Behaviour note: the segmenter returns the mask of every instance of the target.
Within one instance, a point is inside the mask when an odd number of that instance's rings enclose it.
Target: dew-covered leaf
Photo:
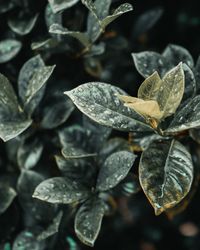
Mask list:
[[[9,61],[13,58],[18,54],[22,47],[22,43],[19,41],[12,39],[8,39],[0,41],[0,63],[4,63]]]
[[[91,82],[82,85],[70,91],[64,93],[69,96],[76,106],[86,115],[93,120],[99,123],[99,124],[114,128],[115,129],[127,131],[148,131],[152,129],[147,125],[142,117],[132,110],[124,106],[117,96],[117,95],[122,94],[127,94],[117,87],[111,86],[113,85],[97,82]]]
[[[66,101],[63,97],[58,95],[59,96],[54,96],[51,101],[52,101],[50,105],[43,108],[43,117],[41,121],[41,127],[45,128],[46,129],[52,129],[57,127],[66,121],[69,117],[74,109],[74,106],[70,99]]]
[[[183,96],[184,92],[185,83],[184,72],[182,67],[182,63],[179,64],[179,65],[175,67],[167,73],[165,75],[162,80],[162,83],[158,93],[157,99],[161,112],[164,112],[163,118],[165,118],[173,114],[179,106]]]
[[[4,213],[8,207],[9,207],[16,196],[17,194],[15,190],[11,187],[5,184],[1,183],[0,186],[0,214]]]
[[[62,155],[67,159],[79,159],[83,158],[92,157],[96,156],[96,153],[89,153],[84,151],[81,147],[77,147],[72,144],[73,143],[68,143],[68,145],[66,144],[64,148],[62,150]]]
[[[60,11],[62,11],[66,9],[71,7],[76,4],[79,0],[49,0],[49,2],[54,13],[56,13]]]
[[[151,51],[147,51],[143,52],[137,53],[132,53],[132,55],[134,62],[136,68],[139,73],[145,78],[146,78],[151,75],[156,71],[158,72],[160,76],[164,76],[163,75],[165,72],[165,67],[167,63],[166,59],[161,55],[158,53]]]
[[[6,122],[1,122],[0,125],[0,138],[4,140],[5,142],[14,138],[19,135],[23,132],[31,125],[32,121],[33,120],[26,119],[28,120],[17,120]]]
[[[96,197],[95,198],[87,200],[79,209],[77,212],[75,219],[75,232],[78,238],[85,244],[90,246],[94,246],[95,241],[100,231],[102,221],[105,211],[105,206],[104,202]]]
[[[34,230],[33,230],[30,228],[29,230],[25,230],[18,234],[18,235],[14,241],[12,248],[12,250],[32,250],[44,250],[45,248],[45,242],[43,241],[38,241],[36,236],[37,232],[37,228]]]
[[[105,191],[114,187],[121,181],[124,179],[133,165],[134,162],[137,156],[132,153],[127,151],[120,151],[115,153],[114,153],[107,158],[104,163],[101,167],[98,175],[96,188],[101,191]]]
[[[186,64],[191,68],[193,68],[194,64],[193,58],[192,57],[188,50],[181,46],[172,44],[169,44],[166,48],[162,54],[162,56],[164,56],[169,61],[172,66],[175,66],[181,62],[185,63]]]
[[[143,34],[150,30],[158,21],[161,17],[163,13],[163,9],[160,7],[156,7],[146,11],[140,15],[137,19],[134,24],[133,33],[133,37],[138,37]]]
[[[190,101],[176,114],[175,114],[174,118],[165,132],[168,133],[180,132],[181,131],[193,128],[198,127],[200,126],[200,95],[198,95],[195,97]]]
[[[38,240],[40,241],[45,239],[49,237],[58,232],[60,223],[63,215],[63,213],[64,212],[60,211],[53,220],[51,224],[50,222],[50,226],[49,224],[48,227],[41,232],[40,233],[37,237],[37,241]]]
[[[58,44],[58,42],[56,38],[48,38],[48,39],[37,42],[33,42],[31,45],[31,49],[34,50],[45,50],[55,48]]]
[[[17,158],[18,166],[21,168],[31,169],[32,168],[36,165],[40,158],[42,154],[43,150],[43,146],[42,142],[37,139],[39,138],[33,138],[35,139],[27,140],[21,144],[17,152]]]
[[[49,29],[51,25],[56,23],[61,25],[62,23],[62,14],[60,13],[54,13],[50,5],[51,4],[47,4],[47,5],[45,9],[45,20],[47,28]]]
[[[193,179],[193,168],[192,159],[190,154],[186,148],[179,142],[175,140],[169,141],[158,141],[151,143],[147,149],[143,152],[140,160],[139,169],[139,173],[140,183],[147,197],[155,210],[155,214],[158,215],[167,209],[171,208],[178,204],[188,193],[190,190]]]
[[[72,37],[80,41],[84,47],[88,47],[90,45],[90,41],[88,37],[85,33],[77,31],[70,31],[66,28],[65,28],[58,24],[54,24],[50,26],[49,32],[54,34],[67,35]]]
[[[72,181],[66,178],[60,177],[55,177],[46,180],[39,184],[36,188],[34,192],[33,197],[51,203],[55,203],[68,204],[82,200],[86,199],[89,195],[89,191],[84,187],[76,181]]]
[[[38,18],[38,14],[36,14],[32,16],[29,14],[28,16],[26,13],[22,12],[18,12],[17,15],[13,16],[11,16],[8,20],[8,25],[13,32],[17,33],[17,34],[22,36],[27,34],[31,32],[32,28],[33,29]]]
[[[24,106],[27,107],[38,92],[39,91],[40,91],[51,75],[55,67],[56,66],[45,66],[38,68],[38,69],[33,75],[28,84],[28,86],[27,90],[25,94],[25,101]],[[32,112],[32,109],[31,110]]]

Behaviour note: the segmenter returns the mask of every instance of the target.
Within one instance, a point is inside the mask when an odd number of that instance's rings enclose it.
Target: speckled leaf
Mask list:
[[[187,50],[183,47],[178,45],[170,44],[169,44],[166,48],[162,54],[165,58],[166,57],[172,66],[175,66],[181,62],[185,63],[186,64],[191,68],[193,68],[194,64],[193,58],[192,57],[188,50]]]
[[[17,154],[17,158],[18,166],[21,168],[31,169],[32,168],[36,165],[40,158],[42,154],[43,150],[43,145],[41,141],[40,141],[36,138],[35,138],[31,140],[27,140],[21,144],[18,150]]]
[[[70,91],[64,93],[69,96],[74,103],[82,112],[93,120],[103,125],[117,129],[127,131],[148,131],[152,129],[146,124],[143,118],[135,112],[124,106],[122,102],[118,99],[117,94],[127,94],[120,89],[109,84],[97,82],[90,82],[92,83],[87,83],[80,86]]]
[[[37,230],[37,229],[33,231],[30,227],[30,230],[25,230],[23,231],[19,234],[18,235],[14,241],[12,248],[12,250],[44,250],[45,248],[45,242],[43,241],[38,241],[36,237],[36,232],[33,232]]]
[[[62,14],[60,13],[54,13],[50,5],[51,4],[47,4],[46,8],[45,9],[45,18],[47,29],[48,27],[48,30],[51,25],[56,23],[61,25],[62,23]]]
[[[87,201],[81,206],[77,212],[75,219],[75,232],[78,238],[85,244],[90,246],[94,246],[95,241],[100,231],[102,221],[105,211],[105,205],[103,201],[95,197],[95,198],[91,199]]]
[[[7,185],[4,185],[2,182],[0,185],[0,214],[4,213],[6,210],[11,204],[13,200],[16,196],[17,194],[15,190],[11,187]]]
[[[123,14],[133,10],[133,9],[132,5],[128,3],[123,3],[125,4],[122,4],[115,10],[113,14],[108,16],[101,21],[101,28],[104,29],[105,29],[105,27],[116,19]]]
[[[88,16],[87,23],[87,31],[88,35],[93,42],[98,38],[102,31],[101,28],[101,24],[100,20],[101,20],[107,17],[109,13],[110,6],[112,1],[110,0],[100,0],[102,1],[96,0],[94,3],[94,4],[96,7],[96,15],[95,15],[91,12],[90,11]]]
[[[1,122],[0,125],[0,138],[4,140],[2,141],[6,141],[5,142],[14,138],[23,132],[31,125],[32,121],[33,120],[18,120],[20,121],[15,120],[14,121],[8,122]]]
[[[54,13],[56,13],[63,10],[71,7],[76,4],[79,0],[49,0],[49,2]]]
[[[184,72],[182,67],[182,63],[179,64],[179,65],[175,67],[171,70],[163,77],[161,86],[158,93],[157,99],[158,105],[159,103],[160,110],[164,112],[163,118],[165,118],[173,114],[179,106],[183,96],[184,92],[185,83]]]
[[[90,44],[89,38],[88,38],[87,34],[83,33],[84,32],[74,31],[70,31],[66,28],[65,28],[58,24],[54,24],[50,26],[49,32],[54,34],[67,35],[72,37],[80,41],[84,47],[88,47]]]
[[[97,180],[97,187],[96,185],[97,190],[104,191],[108,190],[114,187],[121,181],[124,179],[133,165],[134,162],[137,156],[132,153],[127,151],[120,151],[115,153],[114,153],[107,158],[104,163],[100,169],[99,174]]]
[[[134,62],[136,68],[139,73],[145,78],[151,75],[156,71],[158,72],[160,76],[163,76],[165,70],[164,68],[167,63],[166,59],[164,58],[158,53],[151,51],[147,51],[143,52],[137,53],[132,53],[132,55]]]
[[[38,18],[38,14],[36,14],[33,16],[28,15],[23,12],[18,12],[17,15],[13,16],[11,16],[8,20],[8,25],[13,32],[17,33],[17,34],[22,36],[27,34],[31,32],[32,28],[33,29]]]
[[[138,17],[134,23],[133,32],[133,37],[136,38],[150,30],[158,21],[161,17],[163,13],[163,9],[160,7],[157,7],[150,9],[144,12]]]
[[[55,177],[46,180],[39,184],[36,188],[34,192],[33,197],[51,203],[55,203],[68,204],[82,200],[86,199],[89,195],[89,191],[78,183],[76,181],[72,181],[66,178],[60,177]]]
[[[185,105],[175,116],[168,128],[167,128],[165,132],[168,133],[180,132],[181,131],[193,128],[198,127],[200,126],[200,95],[198,95]]]
[[[9,61],[13,58],[18,54],[22,47],[22,46],[21,42],[13,39],[5,39],[7,40],[0,41],[0,63],[4,63]]]
[[[93,1],[94,0],[81,0],[82,4],[84,4],[93,15],[97,17],[98,15],[97,14],[97,10],[96,6]]]
[[[96,153],[89,153],[84,151],[81,147],[77,147],[72,144],[73,143],[68,143],[68,145],[66,144],[64,148],[62,150],[62,155],[67,159],[78,159],[83,158],[92,157],[96,156]]]
[[[50,225],[37,236],[37,240],[43,240],[58,232],[59,227],[63,214],[63,213],[64,212],[60,211],[53,220],[51,224],[50,222]]]
[[[188,193],[190,190],[193,179],[193,168],[192,159],[190,154],[184,146],[176,140],[166,141],[155,142],[151,143],[147,149],[143,152],[140,160],[139,169],[139,173],[140,183],[147,197],[155,210],[155,214],[158,215],[167,209],[171,208],[178,204]]]
[[[70,100],[65,100],[60,96],[55,97],[57,98],[52,99],[53,102],[48,106],[43,108],[43,117],[41,121],[41,126],[44,128],[48,129],[52,129],[57,127],[66,121],[69,117],[74,109],[74,106]]]
[[[28,86],[27,90],[25,94],[25,101],[24,106],[27,107],[41,88],[42,88],[47,81],[51,75],[55,67],[56,66],[45,66],[37,69],[37,70],[33,75],[28,84]],[[32,107],[31,110],[32,112]]]

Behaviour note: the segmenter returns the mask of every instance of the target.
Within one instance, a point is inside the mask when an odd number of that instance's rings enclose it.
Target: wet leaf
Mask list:
[[[164,58],[158,53],[151,51],[147,51],[143,52],[137,53],[132,53],[132,55],[134,62],[136,68],[139,73],[145,78],[146,78],[151,75],[156,71],[158,72],[160,76],[164,76],[163,75],[165,72],[165,66],[167,63],[166,59]]]
[[[139,173],[140,183],[147,197],[155,210],[155,214],[158,215],[167,209],[171,208],[178,204],[188,193],[190,190],[193,179],[193,166],[191,156],[187,150],[182,144],[175,140],[170,141],[158,141],[151,143],[147,149],[143,152],[140,160],[139,169]]]
[[[76,4],[79,0],[49,0],[49,2],[54,13],[56,13],[60,11],[64,10],[71,7]]]
[[[9,61],[13,58],[18,54],[22,47],[22,46],[21,42],[13,39],[5,39],[7,40],[0,41],[0,63],[4,63]]]
[[[158,103],[161,111],[164,113],[163,118],[165,118],[171,115],[176,112],[176,110],[180,104],[181,101],[184,93],[185,81],[184,74],[181,62],[179,65],[175,67],[167,73],[165,75],[162,80],[162,83],[158,93],[157,100]]]
[[[27,140],[21,144],[18,150],[17,154],[17,158],[18,166],[21,168],[31,169],[32,168],[37,164],[42,154],[43,150],[43,145],[41,141],[40,141],[36,138],[32,139],[34,140]]]
[[[200,107],[200,95],[198,95],[194,98],[183,107],[174,117],[174,118],[167,129],[164,131],[167,133],[171,133],[178,132],[189,129],[194,128],[200,126],[200,111],[199,113]]]
[[[82,200],[86,199],[87,198],[89,194],[88,190],[84,187],[80,185],[75,181],[72,181],[66,178],[60,177],[55,177],[46,180],[39,184],[36,188],[34,192],[33,197],[51,203],[55,203],[68,204]]]
[[[88,245],[90,246],[94,246],[95,241],[99,233],[101,226],[102,221],[105,211],[105,205],[103,201],[95,197],[95,198],[91,199],[87,201],[81,206],[77,212],[75,219],[75,231],[77,236],[83,243]]]
[[[106,17],[101,21],[101,28],[104,30],[106,26],[112,22],[120,16],[123,15],[123,14],[133,10],[133,8],[131,4],[127,3],[124,3],[120,5],[113,13],[113,14]]]
[[[63,215],[63,213],[64,212],[60,211],[53,220],[51,224],[50,222],[50,225],[37,236],[37,240],[39,240],[40,241],[45,239],[53,235],[58,232],[60,223]]]
[[[64,93],[69,96],[76,106],[86,115],[93,120],[97,122],[102,125],[103,125],[117,129],[127,131],[148,131],[152,129],[147,125],[145,123],[142,117],[135,112],[124,106],[122,102],[118,99],[117,95],[122,94],[126,94],[122,90],[109,84],[102,83],[96,82],[90,82],[92,83],[87,83],[80,86],[70,91]]]
[[[97,180],[97,184],[96,188],[101,191],[105,191],[114,187],[121,181],[124,179],[133,165],[134,162],[137,156],[132,153],[127,151],[120,151],[110,155],[105,161],[101,168],[100,169],[99,174]]]
[[[52,24],[56,23],[61,25],[62,23],[62,14],[60,13],[54,13],[50,5],[51,4],[47,4],[45,11],[45,19],[47,28],[49,29]]]
[[[183,47],[178,45],[170,44],[166,47],[166,48],[162,54],[165,58],[167,58],[171,65],[174,66],[182,62],[186,64],[191,68],[193,68],[194,64],[193,58],[192,57],[188,50],[187,50]]]
[[[38,18],[38,14],[36,14],[32,16],[30,14],[28,15],[23,12],[18,12],[17,15],[13,16],[12,17],[8,19],[8,25],[12,31],[16,33],[21,36],[26,35],[31,32],[35,25]]]
[[[64,148],[62,150],[62,155],[67,159],[79,159],[83,158],[92,157],[96,156],[96,153],[89,153],[84,151],[81,147],[77,147],[72,144],[73,143],[68,143],[68,145],[66,144]]]
[[[82,32],[76,31],[70,31],[66,28],[65,28],[58,24],[54,24],[50,26],[49,32],[54,34],[67,35],[72,37],[80,41],[84,47],[86,47],[90,46],[90,41],[86,34]]]
[[[0,185],[0,214],[4,213],[11,204],[14,199],[15,198],[17,194],[15,190],[11,187],[2,183]]]
[[[59,95],[52,98],[52,102],[50,105],[43,108],[43,117],[41,121],[41,126],[46,129],[52,129],[57,127],[66,121],[69,117],[74,109],[74,106],[70,100],[67,100],[63,99],[63,96],[59,96]]]

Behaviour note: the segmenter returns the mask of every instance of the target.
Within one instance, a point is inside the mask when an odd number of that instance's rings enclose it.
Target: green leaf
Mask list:
[[[7,40],[0,41],[0,63],[4,63],[9,61],[13,58],[18,54],[22,47],[22,46],[21,42],[13,39],[5,39]]]
[[[39,184],[36,188],[34,192],[33,197],[50,203],[55,203],[68,204],[82,200],[86,199],[89,195],[89,191],[84,187],[80,185],[75,181],[72,181],[66,178],[60,177],[55,177],[46,180]]]
[[[121,181],[124,179],[133,165],[134,162],[137,156],[132,153],[127,151],[120,151],[110,155],[105,161],[101,168],[100,169],[97,180],[97,184],[96,189],[102,191],[106,191],[114,187]]]
[[[105,205],[103,201],[95,197],[95,198],[91,199],[87,201],[81,206],[77,212],[75,219],[75,232],[78,238],[85,244],[89,246],[94,246],[95,241],[99,233],[101,226],[102,221],[105,211]]]
[[[26,35],[31,32],[32,28],[33,29],[38,18],[38,14],[36,14],[32,16],[25,14],[27,13],[22,12],[18,12],[17,15],[13,16],[12,17],[8,19],[8,25],[12,31],[21,36]]]
[[[92,157],[96,156],[96,153],[91,153],[85,152],[82,148],[74,146],[73,143],[68,143],[68,145],[64,145],[66,146],[62,149],[62,155],[67,159],[79,159],[83,158]]]
[[[71,7],[76,4],[79,0],[49,0],[49,2],[54,13],[56,13],[60,11],[62,11],[66,9]]]
[[[37,237],[37,240],[43,240],[53,235],[58,232],[61,221],[63,214],[63,213],[64,212],[60,211],[53,220],[52,223],[50,223],[46,229],[41,232],[40,233]]]
[[[15,198],[17,194],[15,190],[11,187],[2,183],[1,185],[0,183],[0,214],[4,213],[11,204],[14,199]]]
[[[106,26],[112,22],[120,16],[123,15],[123,14],[133,10],[133,9],[132,5],[128,3],[123,3],[125,4],[122,4],[115,10],[113,14],[106,17],[101,21],[101,26],[103,30],[104,30]]]
[[[58,24],[54,24],[50,26],[49,32],[54,34],[67,35],[72,37],[80,41],[84,47],[86,47],[90,46],[90,41],[87,35],[88,34],[82,33],[84,32],[74,31],[70,31],[66,28],[65,28]]]
[[[37,42],[33,42],[31,45],[31,49],[34,50],[45,50],[55,48],[58,44],[58,40],[57,42],[56,38],[51,38],[41,41]]]
[[[199,127],[195,129],[190,129],[189,132],[190,137],[199,144],[200,144],[200,128]]]
[[[95,121],[102,125],[114,128],[115,129],[127,131],[148,131],[152,129],[146,124],[143,118],[135,112],[124,106],[122,102],[118,99],[117,95],[126,93],[120,89],[109,84],[97,82],[91,82],[82,85],[70,91],[64,93],[69,96],[73,102],[79,109],[81,111],[90,118]]]
[[[183,47],[178,45],[170,44],[165,48],[165,49],[163,53],[162,54],[163,57],[167,58],[167,59],[173,67],[181,62],[185,63],[187,65],[191,68],[195,67],[194,66],[194,62],[192,57],[188,50],[187,50]]]
[[[143,152],[140,160],[139,169],[139,175],[140,183],[147,197],[155,210],[155,214],[158,215],[164,211],[175,206],[187,195],[190,190],[192,184],[193,178],[193,168],[192,159],[190,154],[184,146],[176,140],[170,141],[156,141],[150,144],[148,148]]]
[[[53,96],[56,98],[52,98],[52,101],[50,105],[43,108],[43,117],[41,121],[41,127],[45,128],[46,129],[52,129],[57,127],[66,121],[69,117],[74,109],[74,106],[70,100],[65,100],[64,101],[63,96]]]
[[[173,133],[178,132],[189,129],[194,128],[200,126],[200,111],[199,113],[200,107],[200,95],[198,95],[189,102],[177,113],[167,129],[163,132],[168,133]]]
[[[165,67],[167,64],[167,62],[165,58],[164,58],[158,53],[151,51],[146,51],[144,52],[136,53],[132,53],[132,55],[134,62],[136,68],[139,73],[145,78],[146,78],[151,75],[156,71],[158,72],[160,76],[164,76],[163,75],[165,72]]]
[[[18,150],[17,154],[17,158],[18,166],[21,168],[31,169],[32,168],[37,164],[42,154],[43,150],[43,145],[41,141],[40,142],[37,138],[33,138],[35,139],[27,140],[21,144]]]
[[[61,25],[62,23],[62,13],[54,13],[50,5],[51,4],[47,4],[47,5],[45,9],[45,20],[47,28],[49,29],[52,24],[56,23]]]

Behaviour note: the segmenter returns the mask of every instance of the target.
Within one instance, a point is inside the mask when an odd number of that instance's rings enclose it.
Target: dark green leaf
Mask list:
[[[0,5],[0,14],[5,13],[10,10],[14,8],[15,4],[13,1],[1,0]]]
[[[83,158],[92,157],[96,156],[96,153],[89,153],[85,152],[82,148],[75,147],[72,143],[70,144],[69,142],[69,144],[65,146],[66,147],[62,149],[62,153],[65,158],[68,159],[78,159]]]
[[[140,160],[139,169],[139,173],[140,183],[147,197],[155,210],[155,214],[158,215],[164,211],[175,206],[187,195],[190,190],[193,179],[193,166],[191,156],[185,147],[177,141],[173,140],[171,141],[158,141],[151,143],[147,149],[143,152]]]
[[[53,220],[51,224],[50,222],[50,225],[37,236],[37,240],[43,240],[58,232],[59,227],[63,214],[63,213],[64,212],[60,211]]]
[[[93,246],[98,235],[100,230],[102,221],[105,211],[105,205],[103,201],[97,198],[93,198],[85,202],[79,209],[76,215],[75,220],[75,231],[78,238],[85,244],[90,245],[88,246]]]
[[[53,177],[55,178],[48,179],[39,184],[36,188],[34,192],[33,197],[47,202],[54,203],[68,204],[82,200],[86,199],[87,198],[89,194],[88,190],[84,187],[80,185],[75,181],[72,181],[68,179],[61,177]]]
[[[21,50],[22,46],[21,42],[13,39],[5,39],[7,40],[0,41],[0,63],[4,63],[10,60],[16,56],[19,52]]]
[[[190,129],[189,132],[190,137],[195,141],[200,144],[200,128],[195,128],[197,129]]]
[[[61,25],[62,23],[62,14],[60,13],[55,13],[57,14],[53,13],[51,6],[49,5],[51,4],[47,4],[45,11],[45,19],[47,28],[49,29],[51,25],[56,23]]]
[[[54,13],[56,13],[63,10],[71,7],[76,4],[79,0],[49,0],[49,2]]]
[[[2,183],[0,185],[0,214],[4,213],[8,207],[9,207],[16,196],[17,194],[15,190],[11,187]]]
[[[8,19],[8,25],[12,31],[18,34],[18,35],[22,35],[22,36],[27,34],[31,32],[32,28],[33,29],[38,18],[38,14],[36,14],[33,16],[28,15],[23,12],[18,12],[17,15],[13,16],[12,17]]]
[[[118,98],[116,95],[121,94],[126,94],[122,90],[109,84],[102,83],[98,82],[90,82],[92,83],[87,83],[80,86],[70,91],[64,93],[69,96],[76,106],[86,115],[93,120],[99,123],[99,124],[114,128],[115,129],[127,131],[148,131],[152,129],[146,124],[142,117],[132,110],[124,106],[122,102]]]
[[[178,132],[189,129],[194,128],[200,126],[200,95],[198,95],[189,102],[177,113],[169,126],[165,131],[165,133],[171,133]]]
[[[185,63],[186,64],[191,68],[193,68],[194,64],[193,58],[192,57],[190,53],[186,49],[181,46],[172,44],[169,44],[166,48],[162,54],[168,60],[172,66],[175,66],[181,62]]]
[[[130,152],[126,151],[120,151],[110,155],[105,161],[103,165],[101,167],[98,175],[97,182],[97,187],[96,185],[97,190],[104,191],[108,190],[114,187],[121,181],[126,177],[134,162],[137,156]]]
[[[18,166],[21,168],[31,169],[32,168],[36,165],[40,158],[43,151],[43,143],[36,138],[35,139],[26,141],[21,144],[18,150],[17,155]]]

